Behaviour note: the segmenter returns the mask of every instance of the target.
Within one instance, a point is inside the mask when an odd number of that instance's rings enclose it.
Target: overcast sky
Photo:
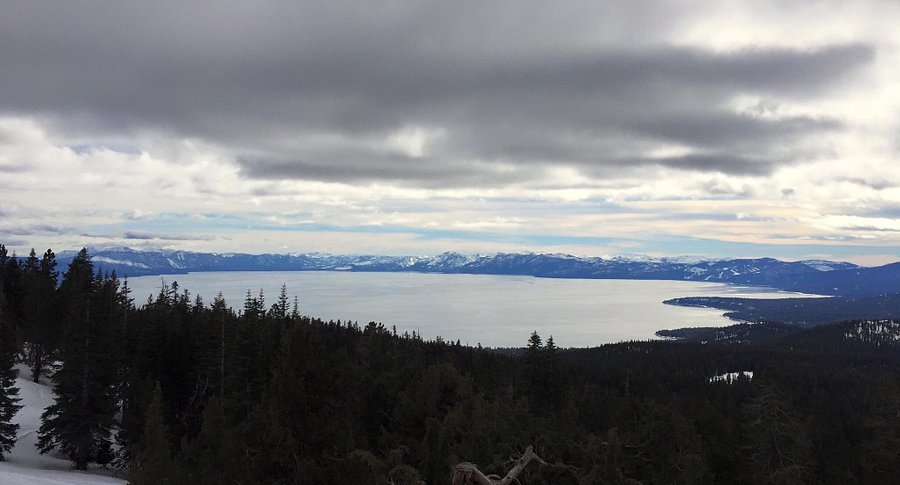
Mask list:
[[[0,0],[0,242],[18,250],[110,245],[215,251],[433,254],[449,250],[468,252],[531,251],[599,255],[775,256],[787,259],[830,258],[875,265],[900,258],[900,1],[749,1],[497,2],[479,1],[245,2],[52,2]]]

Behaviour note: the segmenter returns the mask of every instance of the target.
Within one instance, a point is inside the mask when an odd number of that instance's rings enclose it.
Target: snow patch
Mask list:
[[[151,267],[146,264],[127,260],[116,259],[103,256],[95,256],[90,258],[92,262],[97,262],[110,264],[114,264],[145,269],[149,269]]]
[[[835,262],[824,260],[807,260],[799,262],[818,271],[825,272],[851,268],[856,266],[847,263],[839,262]]]
[[[35,446],[40,425],[40,417],[46,407],[50,406],[54,401],[53,391],[46,381],[36,384],[23,376],[29,375],[29,370],[23,366],[16,366],[20,376],[16,380],[16,386],[19,390],[18,396],[21,400],[19,404],[25,406],[13,417],[13,422],[19,424],[18,439],[14,447],[0,464],[0,482],[4,485],[104,485],[109,484],[124,485],[126,481],[109,476],[114,471],[97,468],[84,472],[72,470],[70,462],[64,458],[39,454]]]
[[[735,372],[718,375],[709,378],[709,383],[720,382],[724,382],[728,384],[732,384],[740,378],[745,378],[749,380],[752,380],[754,376],[754,371],[742,371],[740,372]]]
[[[886,343],[892,343],[900,341],[900,322],[889,320],[881,320],[871,321],[856,322],[850,329],[846,331],[844,336],[846,339],[853,340],[880,345]]]

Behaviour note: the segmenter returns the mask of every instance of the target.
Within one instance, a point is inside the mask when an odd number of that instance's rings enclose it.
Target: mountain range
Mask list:
[[[521,275],[556,278],[670,280],[713,282],[766,287],[790,291],[827,295],[860,296],[900,292],[900,262],[877,267],[861,267],[850,263],[815,260],[790,262],[769,258],[700,260],[695,258],[581,257],[563,254],[525,253],[501,253],[486,255],[470,255],[448,252],[435,256],[409,256],[337,255],[317,253],[273,254],[211,253],[121,248],[104,248],[89,251],[94,265],[102,271],[115,271],[119,277],[218,271],[345,271],[368,272],[412,272],[458,274]],[[61,269],[66,267],[76,252],[63,250],[57,257]]]

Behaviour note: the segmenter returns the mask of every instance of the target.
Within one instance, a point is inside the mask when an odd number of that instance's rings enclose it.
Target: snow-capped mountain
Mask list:
[[[716,282],[777,288],[786,290],[831,295],[863,295],[900,292],[900,263],[874,268],[864,268],[846,262],[816,261],[787,262],[770,258],[702,260],[695,257],[682,258],[580,257],[564,254],[524,253],[500,253],[489,255],[470,255],[448,252],[432,257],[412,256],[340,255],[315,253],[273,254],[209,253],[115,248],[89,251],[95,266],[104,271],[115,271],[120,276],[135,276],[214,271],[354,271],[377,272],[417,272],[461,274],[525,275],[543,277],[569,278],[678,280]],[[60,269],[64,269],[75,253],[68,250],[59,254]]]

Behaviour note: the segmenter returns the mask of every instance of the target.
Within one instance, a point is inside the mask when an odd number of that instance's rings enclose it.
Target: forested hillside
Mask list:
[[[717,297],[696,297],[678,298],[665,301],[666,304],[700,307],[710,307],[726,310],[725,316],[735,320],[751,322],[778,322],[800,327],[807,327],[856,319],[900,319],[900,293],[888,293],[874,296],[862,297],[798,298],[768,299]]]
[[[666,483],[890,483],[899,473],[900,353],[896,349],[900,328],[892,322],[852,322],[791,333],[759,345],[717,346],[686,342],[633,342],[588,349],[558,350],[550,336],[522,335],[524,351],[515,356],[443,341],[429,341],[373,323],[327,322],[306,316],[286,289],[274,296],[250,293],[235,312],[221,297],[206,303],[173,283],[148,302],[132,303],[125,283],[112,274],[97,274],[85,250],[64,271],[58,287],[53,252],[16,260],[0,248],[0,351],[0,439],[11,435],[3,423],[15,406],[8,377],[14,360],[27,362],[35,377],[51,374],[56,388],[56,404],[46,410],[38,444],[42,451],[61,450],[78,469],[95,462],[118,468],[133,484],[449,483],[453,464],[472,461],[484,472],[503,475],[529,444],[548,464],[531,464],[519,478],[523,484]],[[737,380],[715,378],[737,372]]]

